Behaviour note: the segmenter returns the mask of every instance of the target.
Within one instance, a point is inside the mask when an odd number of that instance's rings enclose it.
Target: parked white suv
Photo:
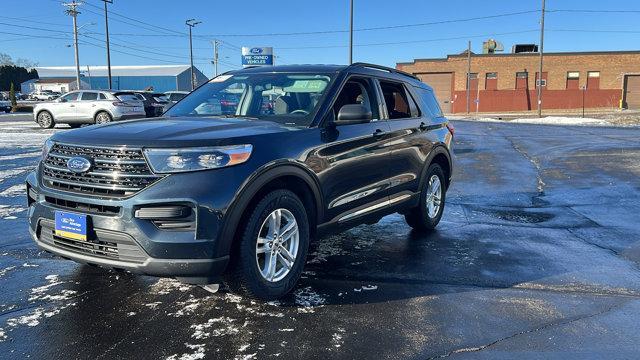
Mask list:
[[[57,124],[68,124],[72,127],[78,127],[84,124],[96,124],[107,123],[112,121],[145,117],[144,104],[131,92],[82,90],[70,92],[53,101],[35,105],[33,112],[35,121],[43,128],[51,128]]]
[[[33,100],[46,101],[50,101],[55,99],[59,97],[61,93],[54,92],[51,90],[42,90],[42,91],[31,93],[29,97]]]

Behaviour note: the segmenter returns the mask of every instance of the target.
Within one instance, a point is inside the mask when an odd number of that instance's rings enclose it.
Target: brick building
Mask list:
[[[615,51],[611,52],[584,52],[544,53],[544,70],[542,75],[543,109],[573,109],[582,108],[584,102],[585,108],[619,108],[640,109],[640,51]],[[524,111],[537,109],[537,90],[539,62],[539,53],[493,54],[472,54],[471,60],[470,103],[470,111],[491,112]],[[449,55],[445,58],[437,59],[417,59],[412,62],[396,64],[398,69],[414,74],[433,87],[445,113],[459,113],[467,111],[467,52],[457,55]]]

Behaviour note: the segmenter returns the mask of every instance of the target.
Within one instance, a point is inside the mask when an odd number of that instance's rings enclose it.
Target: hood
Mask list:
[[[155,118],[116,122],[104,125],[94,125],[64,132],[56,133],[51,140],[74,144],[116,146],[122,145],[156,147],[209,146],[238,144],[244,140],[248,140],[252,137],[263,134],[290,131],[296,128],[287,127],[274,122],[239,118],[193,117],[179,117],[177,118]]]

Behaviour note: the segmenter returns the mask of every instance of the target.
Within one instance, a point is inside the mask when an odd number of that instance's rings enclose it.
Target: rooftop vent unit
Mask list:
[[[512,53],[516,54],[517,53],[537,53],[538,51],[538,45],[536,44],[516,44],[512,46]]]
[[[493,39],[489,39],[489,40],[483,42],[483,49],[482,53],[485,54],[491,54],[504,51],[504,47],[503,47],[502,43],[499,42]]]

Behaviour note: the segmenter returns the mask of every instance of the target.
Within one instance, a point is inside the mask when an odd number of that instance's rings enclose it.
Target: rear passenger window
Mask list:
[[[92,92],[83,92],[81,98],[82,101],[88,101],[97,100],[98,96],[98,93]]]
[[[99,96],[99,100],[107,100],[106,96],[104,95],[106,94],[100,93]]]
[[[432,117],[443,117],[442,111],[432,91],[422,88],[417,88],[413,87],[418,93],[422,99],[423,102],[426,107],[426,109]]]
[[[408,97],[403,85],[401,83],[397,83],[384,81],[380,81],[380,83],[389,118],[390,119],[412,118],[412,113]]]

